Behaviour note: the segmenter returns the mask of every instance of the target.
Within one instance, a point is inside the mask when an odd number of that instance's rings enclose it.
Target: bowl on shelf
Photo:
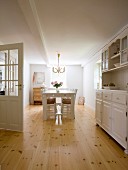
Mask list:
[[[115,67],[119,67],[120,65],[120,63],[115,63],[114,65]]]
[[[120,89],[116,86],[103,86],[103,89],[112,90],[117,90]]]

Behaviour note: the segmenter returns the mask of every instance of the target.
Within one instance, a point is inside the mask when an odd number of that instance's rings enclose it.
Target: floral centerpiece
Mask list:
[[[57,83],[59,82],[55,81],[50,83],[54,86],[52,87],[56,87],[57,88],[62,86],[63,84],[63,82]]]

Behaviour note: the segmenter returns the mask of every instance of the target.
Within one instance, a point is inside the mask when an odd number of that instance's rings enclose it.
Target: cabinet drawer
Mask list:
[[[34,101],[41,101],[43,99],[39,96],[34,96]]]
[[[96,99],[102,99],[102,92],[96,92]]]
[[[103,93],[103,99],[106,100],[111,100],[111,93]]]
[[[112,94],[112,101],[115,102],[122,104],[125,104],[126,106],[126,95],[124,94]]]

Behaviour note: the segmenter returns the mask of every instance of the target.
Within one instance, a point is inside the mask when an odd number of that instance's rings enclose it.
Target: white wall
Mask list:
[[[76,103],[78,103],[78,98],[81,96],[83,96],[83,68],[80,66],[67,66],[66,69],[67,85],[68,88],[74,89],[78,89],[76,97]]]
[[[95,111],[95,97],[96,89],[94,89],[94,73],[96,65],[96,63],[99,59],[100,55],[100,53],[97,53],[96,56],[93,57],[93,60],[92,60],[87,64],[86,65],[83,69],[83,94],[85,97],[85,104],[89,107],[94,111]]]
[[[66,70],[67,86],[68,88],[77,89],[78,89],[78,92],[76,98],[76,102],[78,102],[78,98],[79,96],[83,96],[83,70],[81,66],[66,66]],[[32,93],[33,85],[32,79],[33,81],[33,73],[36,72],[44,72],[45,74],[45,83],[47,87],[50,87],[51,81],[51,68],[46,67],[48,66],[42,65],[33,64],[31,65],[30,66],[30,103],[33,104],[33,97]]]
[[[45,74],[45,83],[48,88],[49,86],[51,77],[50,72],[50,67],[49,69],[46,65],[38,64],[31,64],[30,67],[30,104],[33,104],[33,73],[36,72],[44,72]]]
[[[24,78],[23,82],[24,86],[23,96],[24,102],[24,107],[28,105],[29,103],[29,98],[30,84],[30,80],[29,82],[30,76],[30,66],[24,59]]]

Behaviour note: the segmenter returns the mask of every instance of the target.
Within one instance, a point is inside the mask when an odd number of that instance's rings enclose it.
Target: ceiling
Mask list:
[[[128,24],[128,0],[63,0],[0,0],[0,40],[1,44],[15,43],[20,42],[24,42],[24,51],[25,59],[31,64],[53,64],[57,63],[57,53],[61,53],[60,64],[78,64],[82,64],[88,59],[93,56],[96,51],[101,48],[106,41],[107,41],[123,27]]]

